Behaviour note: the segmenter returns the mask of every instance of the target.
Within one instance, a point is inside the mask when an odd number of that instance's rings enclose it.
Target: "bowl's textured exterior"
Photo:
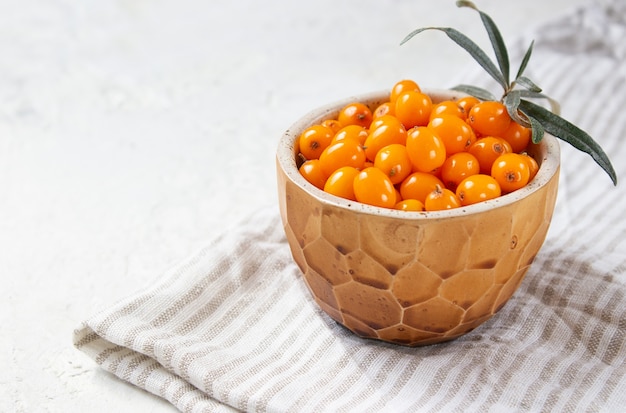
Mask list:
[[[282,138],[277,153],[277,169],[280,212],[293,257],[304,274],[304,279],[317,304],[332,318],[360,336],[411,346],[430,344],[450,340],[470,331],[494,315],[515,292],[544,241],[551,219],[557,194],[560,154],[556,138],[548,135],[530,150],[541,166],[536,178],[525,188],[494,200],[454,210],[421,213],[398,211],[368,206],[329,195],[311,185],[299,175],[296,164],[297,138],[305,127],[335,115],[342,106],[350,101],[360,101],[374,107],[388,99],[382,92],[353,98],[312,112],[293,125]],[[457,97],[452,91],[427,91],[435,101]]]

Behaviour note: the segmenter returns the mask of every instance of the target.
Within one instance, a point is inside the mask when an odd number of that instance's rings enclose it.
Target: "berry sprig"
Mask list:
[[[510,117],[518,123],[532,129],[532,141],[537,144],[543,137],[545,131],[572,145],[577,149],[590,155],[593,159],[610,177],[615,186],[617,182],[617,177],[614,169],[607,155],[597,142],[585,131],[561,117],[558,102],[543,93],[541,88],[533,81],[524,75],[525,70],[532,54],[534,42],[530,44],[521,62],[514,80],[510,82],[510,65],[508,51],[501,34],[497,26],[490,16],[480,10],[470,1],[459,0],[455,3],[459,7],[468,7],[476,10],[479,14],[486,30],[495,54],[497,65],[491,59],[476,43],[454,28],[446,27],[426,27],[417,29],[408,34],[401,43],[402,45],[418,34],[428,30],[436,30],[444,32],[447,36],[468,52],[493,79],[502,86],[504,91],[500,100],[506,107]],[[462,84],[451,89],[466,93],[482,100],[498,100],[489,90],[471,85]],[[550,103],[552,110],[546,108],[528,99],[544,99]]]

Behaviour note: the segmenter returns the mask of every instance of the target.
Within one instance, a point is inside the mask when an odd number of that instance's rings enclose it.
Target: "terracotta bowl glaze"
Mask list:
[[[454,339],[476,328],[502,308],[518,287],[545,239],[555,205],[560,165],[560,149],[556,138],[546,134],[540,143],[529,148],[529,152],[541,166],[534,180],[524,188],[496,199],[452,210],[431,212],[408,212],[369,206],[330,195],[308,183],[297,170],[298,137],[306,127],[336,115],[345,104],[355,101],[363,102],[373,109],[388,99],[388,92],[379,92],[350,98],[315,110],[299,120],[282,136],[277,149],[277,173],[280,213],[293,258],[301,270],[307,286],[319,307],[333,319],[359,336],[410,346],[425,345]],[[435,102],[462,97],[460,93],[441,90],[425,90]]]

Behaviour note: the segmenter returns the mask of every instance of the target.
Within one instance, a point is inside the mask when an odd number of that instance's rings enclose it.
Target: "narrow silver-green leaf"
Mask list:
[[[505,90],[508,88],[508,84],[503,75],[500,71],[484,51],[474,42],[456,29],[445,27],[426,27],[424,28],[416,29],[405,37],[401,43],[401,45],[420,33],[427,30],[436,30],[444,32],[447,36],[470,54],[479,65],[485,69],[487,73],[491,75]]]
[[[524,114],[527,118],[530,124],[531,132],[531,139],[533,143],[537,144],[542,140],[545,131],[543,126],[538,120],[531,116]]]
[[[492,46],[503,77],[508,86],[510,79],[510,65],[508,53],[504,40],[496,24],[490,16],[480,10],[470,1],[460,0],[456,3],[458,7],[468,7],[476,10],[479,14],[486,30]]]
[[[518,90],[515,90],[508,93],[504,98],[503,102],[511,119],[525,127],[531,127],[529,120],[524,117],[520,115],[519,110],[520,99],[520,94]]]
[[[519,76],[515,81],[515,83],[526,88],[528,90],[535,93],[541,93],[542,89],[535,83],[530,79],[525,76]]]
[[[550,105],[551,110],[555,115],[560,115],[561,111],[559,102],[549,96],[542,93],[536,92],[529,90],[519,90],[521,98],[539,99],[543,99],[547,100]]]
[[[534,43],[534,39],[531,43],[524,56],[521,63],[516,76],[516,79],[522,76],[526,68],[532,54]]]
[[[462,92],[475,97],[481,100],[486,101],[492,101],[497,99],[492,93],[485,89],[476,86],[464,84],[460,84],[450,89]]]
[[[573,124],[558,116],[541,106],[529,101],[521,99],[519,108],[530,118],[534,118],[551,134],[570,144],[576,148],[590,155],[594,160],[609,176],[614,184],[617,185],[617,178],[616,173],[607,155],[597,142],[587,133]]]

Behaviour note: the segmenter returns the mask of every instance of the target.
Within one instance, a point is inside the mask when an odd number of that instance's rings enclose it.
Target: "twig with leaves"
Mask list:
[[[497,26],[490,16],[480,10],[470,1],[459,0],[455,3],[459,7],[470,7],[478,12],[486,30],[495,54],[497,65],[490,58],[476,43],[454,28],[446,27],[426,27],[414,30],[405,37],[401,44],[405,43],[419,33],[429,30],[436,30],[444,32],[447,36],[469,53],[492,78],[503,87],[504,91],[500,100],[506,107],[510,117],[519,124],[531,129],[532,142],[537,143],[543,138],[544,132],[549,133],[590,155],[594,160],[609,176],[614,184],[617,185],[617,177],[614,169],[608,157],[602,148],[589,134],[560,116],[559,105],[557,101],[542,93],[542,89],[533,81],[524,75],[527,66],[533,51],[534,41],[530,44],[521,62],[514,80],[510,82],[510,64],[508,50],[501,34]],[[451,89],[466,93],[482,100],[498,100],[489,90],[472,85],[462,84]],[[533,102],[528,99],[546,99],[550,104],[553,111]]]

